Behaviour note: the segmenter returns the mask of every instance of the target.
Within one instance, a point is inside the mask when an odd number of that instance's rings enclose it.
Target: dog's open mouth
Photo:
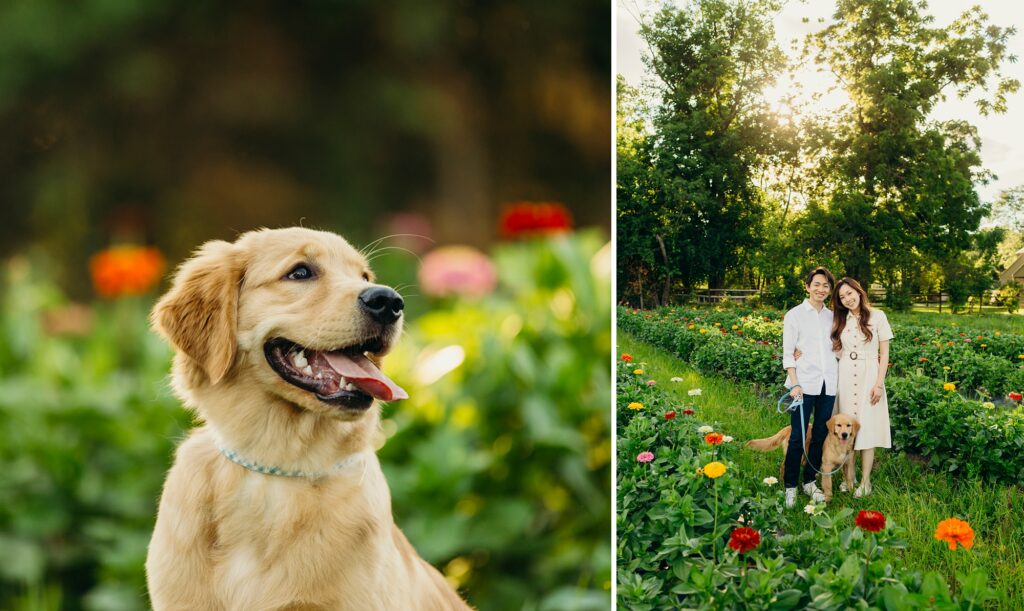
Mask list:
[[[304,390],[314,393],[319,400],[331,404],[360,409],[368,408],[374,398],[384,401],[390,401],[409,398],[406,391],[393,382],[366,356],[366,352],[379,352],[383,347],[382,339],[376,338],[358,345],[327,351],[318,351],[307,348],[284,338],[275,338],[266,342],[264,349],[269,364],[284,380]]]

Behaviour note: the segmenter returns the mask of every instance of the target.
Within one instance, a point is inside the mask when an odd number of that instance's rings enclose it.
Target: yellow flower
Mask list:
[[[721,323],[720,322],[716,322],[715,321],[714,326],[719,327],[721,326]]]
[[[950,371],[952,369],[948,366],[944,366],[943,369],[946,372]]]
[[[698,467],[696,469],[696,475],[699,476],[703,476],[704,474],[704,470],[702,469],[704,468]]]
[[[733,330],[737,330],[738,328],[738,326],[736,325],[732,325],[731,328]]]
[[[711,479],[715,479],[723,475],[727,469],[723,463],[715,461],[707,464],[703,469],[704,475]]]
[[[699,329],[699,333],[703,334],[707,332],[706,331],[704,328],[700,328],[702,329]]]
[[[986,348],[987,346],[988,345],[983,343],[979,346],[982,348]]]
[[[640,403],[636,402],[632,402],[628,404],[628,409],[634,410],[638,410],[643,409],[643,405]]]
[[[995,405],[991,402],[984,402],[983,404],[982,402],[982,407],[986,409],[994,409]]]
[[[1020,354],[1019,356],[1018,354],[1018,359],[1020,359],[1024,360],[1024,354]]]
[[[637,369],[632,372],[636,375],[643,375],[644,371],[641,369]]]
[[[694,324],[690,324],[686,327],[691,330],[695,328],[695,326]],[[1024,357],[1024,355],[1021,356]]]
[[[957,386],[953,383],[948,382],[943,385],[943,389],[947,391],[955,391]]]

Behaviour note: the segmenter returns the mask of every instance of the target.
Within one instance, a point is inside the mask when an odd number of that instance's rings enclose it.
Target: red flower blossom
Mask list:
[[[1022,398],[1024,398],[1024,395],[1018,392],[1011,392],[1008,396],[1010,399],[1016,402],[1021,402]]]
[[[705,437],[705,442],[711,445],[720,445],[723,441],[723,436],[721,433],[714,432],[708,433]]]
[[[682,413],[685,415],[692,415],[694,414],[694,410],[690,409],[684,409]]]
[[[855,518],[855,525],[866,531],[874,532],[878,532],[885,527],[886,519],[882,512],[861,510]]]
[[[623,353],[621,356],[621,360],[625,362],[630,362],[634,360],[633,356],[627,353]]]
[[[665,413],[664,416],[666,420],[670,420],[675,418],[677,414],[674,410]]]
[[[742,554],[752,550],[760,544],[760,535],[758,531],[747,527],[739,527],[732,531],[728,545]]]
[[[157,248],[122,245],[103,250],[91,257],[89,265],[95,290],[101,297],[110,298],[126,295],[139,295],[147,292],[157,284],[162,274],[165,260]]]
[[[536,202],[517,202],[506,207],[500,219],[500,227],[502,235],[506,237],[514,237],[531,236],[554,233],[561,233],[571,230],[573,225],[572,215],[564,205],[558,203]]]

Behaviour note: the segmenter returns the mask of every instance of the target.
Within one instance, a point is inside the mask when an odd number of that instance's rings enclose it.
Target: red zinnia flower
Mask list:
[[[506,207],[500,219],[500,227],[502,235],[506,237],[516,237],[565,232],[572,229],[573,222],[571,212],[563,205],[558,203],[536,202],[517,202]]]
[[[874,532],[878,532],[885,527],[886,519],[882,512],[861,510],[855,518],[855,525],[866,531]]]
[[[125,245],[119,245],[99,252],[92,256],[89,265],[94,287],[99,295],[106,298],[112,298],[124,295],[138,295],[146,293],[158,283],[164,268],[164,258],[157,248]]]
[[[670,420],[675,418],[676,417],[676,413],[673,409],[673,411],[669,411],[664,414],[665,419]]]
[[[705,437],[705,442],[711,445],[720,445],[723,441],[723,436],[721,433],[714,432],[708,433]]]
[[[728,545],[742,554],[756,548],[760,543],[760,535],[758,531],[747,527],[739,527],[732,531]]]
[[[631,355],[627,353],[623,353],[621,356],[621,360],[625,362],[630,362],[634,360],[632,356],[633,355]]]
[[[694,410],[692,409],[684,409],[682,413],[685,415],[692,415],[694,414]]]
[[[1010,399],[1016,402],[1020,402],[1024,397],[1021,393],[1017,392],[1011,392],[1008,396]]]

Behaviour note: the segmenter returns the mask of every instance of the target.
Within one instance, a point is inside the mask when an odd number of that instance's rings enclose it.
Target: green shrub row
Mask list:
[[[1016,366],[1024,366],[1024,334],[969,328],[943,328],[892,322],[894,332],[900,341],[893,344],[894,349],[900,346],[912,358],[917,346],[949,347],[953,353],[969,353],[1005,360]],[[726,334],[735,334],[752,339],[781,345],[783,313],[775,310],[752,310],[740,308],[723,309],[709,308],[698,309],[671,307],[651,311],[625,310],[657,318],[668,318],[676,324],[715,326]]]
[[[987,587],[987,575],[980,569],[963,579],[958,599],[950,596],[946,579],[934,571],[923,575],[894,560],[890,551],[907,547],[902,539],[906,530],[891,522],[877,534],[855,527],[851,508],[830,515],[817,506],[811,528],[790,533],[778,487],[738,468],[731,459],[737,443],[709,444],[705,443],[699,406],[673,404],[659,388],[645,384],[646,376],[634,374],[635,363],[620,363],[617,375],[618,450],[617,455],[617,557],[618,607],[641,611],[660,609],[895,609],[978,608],[999,595]],[[743,554],[728,545],[732,532],[741,527],[757,530],[761,542]],[[713,469],[710,463],[721,462],[725,472],[716,478]]]
[[[1007,401],[998,406],[993,403],[965,399],[960,393],[945,389],[947,380],[928,377],[907,366],[908,376],[890,375],[887,381],[894,447],[903,451],[925,456],[934,468],[945,471],[958,472],[1005,482],[1024,482],[1024,414],[1020,402]],[[779,358],[779,346],[716,331],[712,327],[676,323],[675,319],[654,313],[620,309],[618,321],[619,327],[648,343],[667,349],[702,373],[717,375],[764,388],[766,394],[781,390],[785,378]],[[979,376],[990,375],[985,368],[972,369]],[[1012,371],[1011,380],[1023,382],[1018,371]]]

